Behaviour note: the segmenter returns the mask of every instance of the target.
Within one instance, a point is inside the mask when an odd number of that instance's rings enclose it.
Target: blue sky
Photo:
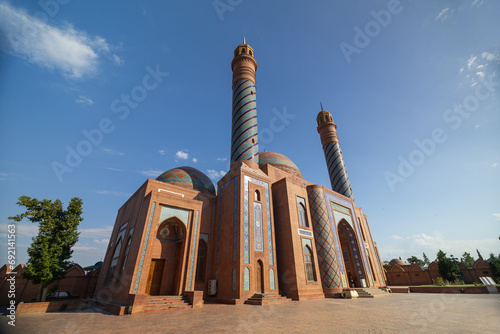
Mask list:
[[[60,198],[66,205],[74,195],[83,199],[84,211],[80,240],[75,247],[74,260],[85,267],[103,258],[118,208],[148,179],[176,166],[190,165],[208,174],[215,183],[229,168],[231,101],[231,61],[234,49],[244,38],[254,49],[258,65],[257,80],[260,150],[280,152],[294,161],[308,181],[329,187],[329,180],[315,120],[320,102],[334,117],[356,202],[366,214],[383,260],[426,253],[432,260],[439,249],[456,256],[479,249],[483,255],[500,252],[500,100],[500,39],[500,3],[491,0],[459,1],[258,1],[240,0],[200,1],[47,1],[44,8],[36,1],[0,1],[0,215],[2,246],[5,248],[7,217],[22,212],[15,204],[20,195],[51,199]],[[27,261],[26,249],[37,230],[31,223],[18,224],[17,259],[19,264]],[[286,127],[272,127],[277,116],[287,114],[278,121]],[[1,252],[0,262],[6,263],[6,252]]]

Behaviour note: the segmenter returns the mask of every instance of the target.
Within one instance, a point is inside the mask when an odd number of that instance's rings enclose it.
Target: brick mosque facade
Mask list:
[[[209,302],[236,304],[244,302],[262,304],[294,300],[298,301],[340,296],[344,287],[378,287],[386,284],[386,279],[375,241],[372,237],[367,217],[354,201],[336,130],[337,126],[329,112],[321,109],[317,117],[317,127],[331,183],[331,189],[307,181],[294,163],[283,154],[271,152],[259,152],[256,99],[256,76],[257,64],[253,48],[244,42],[235,49],[231,65],[233,73],[232,92],[231,168],[215,186],[206,175],[193,167],[179,167],[168,170],[155,179],[147,179],[119,210],[103,263],[96,278],[94,300],[102,306],[118,306],[130,314],[147,310],[152,300],[189,299],[194,306]]]

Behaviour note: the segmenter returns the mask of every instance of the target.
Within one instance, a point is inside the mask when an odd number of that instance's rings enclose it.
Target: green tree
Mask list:
[[[21,196],[16,204],[26,208],[25,212],[9,218],[10,219],[19,222],[26,218],[33,223],[38,223],[39,227],[38,235],[32,239],[33,241],[31,245],[28,249],[29,258],[23,274],[24,278],[29,280],[36,284],[40,284],[40,289],[38,294],[37,301],[45,301],[49,285],[53,282],[64,278],[66,272],[73,264],[70,260],[72,253],[72,248],[78,240],[78,234],[77,230],[79,223],[84,219],[81,218],[82,210],[82,200],[78,198],[72,198],[66,210],[64,210],[61,201],[58,199],[54,201],[45,199],[40,200],[26,196]]]
[[[472,268],[475,261],[473,257],[468,252],[464,252],[460,261],[468,268],[470,269]]]
[[[455,281],[461,277],[458,269],[456,265],[453,260],[447,257],[445,253],[441,250],[439,250],[437,254],[437,261],[440,275],[445,279],[451,282]]]
[[[429,259],[426,255],[424,251],[423,256],[423,260],[426,265],[429,265],[431,263]]]
[[[478,257],[478,259],[483,260],[484,260],[478,249],[476,249]]]
[[[489,261],[490,268],[492,272],[492,275],[496,277],[498,281],[499,279],[500,281],[500,253],[498,257],[496,257],[492,252],[490,255]]]
[[[414,264],[414,263],[418,265],[422,266],[426,263],[425,262],[415,256],[411,256],[411,257],[407,259],[407,263],[410,264]]]

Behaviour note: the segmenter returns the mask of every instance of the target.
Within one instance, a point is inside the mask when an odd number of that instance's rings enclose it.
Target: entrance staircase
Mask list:
[[[355,289],[358,294],[358,298],[373,298],[386,296],[390,296],[392,294],[381,289],[375,288],[355,288]]]
[[[158,296],[148,296],[146,302],[144,312],[156,311],[160,311],[176,309],[185,309],[192,308],[186,296],[182,295],[178,296],[174,295],[160,295]]]
[[[263,305],[276,304],[288,302],[293,301],[290,299],[282,296],[276,293],[257,293],[252,296],[252,297],[245,301],[245,304],[256,305]]]

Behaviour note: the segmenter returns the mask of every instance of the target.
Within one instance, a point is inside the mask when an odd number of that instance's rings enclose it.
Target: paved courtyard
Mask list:
[[[90,309],[84,311],[74,312],[22,315],[16,316],[16,327],[7,326],[7,317],[1,316],[0,333],[7,333],[145,333],[316,333],[500,333],[500,295],[426,294],[393,294],[392,296],[369,299],[346,300],[340,299],[329,299],[314,301],[293,302],[276,305],[264,306],[207,304],[203,308],[146,313],[134,315],[117,316]]]

